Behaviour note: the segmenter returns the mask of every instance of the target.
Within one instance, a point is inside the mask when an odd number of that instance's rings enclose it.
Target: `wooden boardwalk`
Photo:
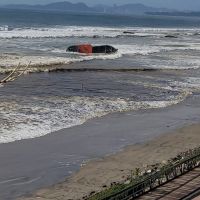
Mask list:
[[[190,200],[194,198],[193,194],[200,195],[200,167],[198,167],[191,171],[157,188],[135,199],[142,200]]]
[[[99,193],[89,197],[88,200],[128,200],[132,199],[147,200],[191,200],[196,196],[200,195],[200,147],[193,150],[189,150],[189,151],[179,155],[175,158],[171,160],[168,164],[161,167],[157,169],[152,170],[152,172],[148,174],[141,175],[134,179],[127,185],[123,184],[119,184]]]

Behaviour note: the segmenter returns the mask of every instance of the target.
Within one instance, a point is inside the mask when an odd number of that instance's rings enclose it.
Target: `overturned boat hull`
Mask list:
[[[115,53],[119,50],[109,45],[93,46],[89,44],[85,44],[83,45],[76,45],[68,47],[67,50],[69,52],[75,52],[79,53],[92,54],[110,54]]]

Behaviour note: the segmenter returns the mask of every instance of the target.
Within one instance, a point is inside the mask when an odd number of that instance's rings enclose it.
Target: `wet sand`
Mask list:
[[[108,185],[114,181],[119,181],[125,178],[128,173],[137,166],[141,166],[164,160],[175,155],[179,152],[198,145],[200,140],[198,132],[199,126],[197,125],[188,135],[190,128],[182,129],[174,134],[171,134],[175,129],[192,124],[200,122],[200,105],[199,96],[194,95],[181,104],[162,109],[155,109],[124,113],[117,113],[105,116],[106,117],[91,120],[82,125],[63,130],[43,137],[6,144],[0,144],[0,199],[15,199],[21,196],[33,193],[36,189],[44,188],[63,181],[67,178],[71,176],[67,181],[36,193],[44,199],[77,199],[94,190],[101,190],[103,185]],[[97,161],[92,161],[81,169],[77,174],[71,175],[79,170],[81,163],[90,160],[98,158],[103,158],[108,155],[118,152],[129,145],[135,145],[129,147],[124,151]],[[152,141],[153,137],[158,139]]]
[[[148,165],[154,164],[158,162],[162,162],[174,157],[179,153],[187,150],[193,148],[200,146],[200,124],[196,124],[185,127],[164,135],[165,136],[160,136],[151,141],[144,144],[138,145],[130,146],[123,151],[115,155],[109,156],[101,160],[93,161],[82,167],[80,171],[67,181],[49,188],[38,191],[32,198],[26,198],[26,200],[33,200],[37,198],[42,200],[51,199],[67,200],[72,199],[82,199],[82,197],[87,195],[94,191],[98,191],[108,186],[113,182],[119,182],[124,180],[129,175],[131,170],[134,170],[137,166],[141,169]]]

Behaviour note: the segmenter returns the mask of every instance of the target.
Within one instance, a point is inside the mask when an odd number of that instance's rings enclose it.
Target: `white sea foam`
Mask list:
[[[174,88],[175,87],[180,89],[178,90],[187,90],[196,91],[200,91],[200,78],[198,77],[186,77],[182,79],[182,80],[170,82],[169,84]]]
[[[160,52],[164,50],[165,51],[173,49],[171,48],[159,46],[147,45],[114,45],[118,50],[120,54],[125,55],[147,55]]]
[[[176,51],[173,52],[163,53],[161,59],[153,58],[153,59],[148,57],[144,59],[142,63],[143,65],[144,66],[139,68],[143,69],[147,69],[166,70],[182,70],[199,69],[200,67],[200,60],[199,60],[197,55],[188,55],[184,53],[184,52],[180,54],[180,51],[177,55],[176,52]],[[161,52],[168,52],[164,49],[162,49]]]
[[[145,83],[134,80],[134,84],[140,84],[145,87],[158,88],[179,92],[180,96],[169,96],[166,101],[133,101],[132,99],[91,97],[68,97],[64,98],[48,97],[33,97],[20,99],[20,97],[13,97],[12,100],[6,99],[1,99],[0,106],[0,143],[5,143],[17,140],[39,137],[61,129],[81,124],[89,119],[102,116],[114,112],[121,112],[131,110],[155,108],[160,108],[176,104],[185,99],[191,90],[199,88],[199,79],[191,77],[186,79],[174,81],[168,81],[166,85],[160,84],[149,82],[151,83],[145,85]],[[142,55],[146,58],[146,64],[144,58],[143,62],[147,69],[195,69],[200,67],[200,62],[198,58],[194,56],[177,55],[171,54],[167,55],[165,59],[159,61],[158,58],[155,63],[152,56],[145,56],[150,54],[167,51],[182,50],[200,50],[200,46],[194,42],[192,43],[185,41],[180,45],[179,42],[161,41],[154,45],[152,43],[123,45],[117,44],[110,44],[119,49],[118,53],[109,55],[94,55],[86,56],[79,54],[70,54],[65,52],[65,49],[40,46],[36,47],[31,45],[27,45],[31,50],[49,52],[49,56],[8,55],[10,54],[4,54],[0,55],[0,72],[4,72],[10,70],[20,62],[23,66],[32,61],[30,71],[38,70],[40,66],[60,64],[68,64],[74,62],[78,62],[96,59],[115,59],[125,55]],[[192,36],[196,30],[191,29],[187,30],[175,29],[123,28],[87,27],[63,27],[41,28],[25,28],[9,30],[9,27],[0,28],[0,38],[43,38],[47,37],[51,38],[64,37],[91,37],[95,36],[104,37],[115,37],[128,35],[123,31],[132,31],[131,35],[138,37],[156,37],[160,38],[169,33]],[[34,41],[32,40],[23,40],[26,41]]]
[[[31,62],[30,66],[28,70],[29,71],[36,71],[41,70],[40,67],[43,66],[51,66],[61,64],[68,64],[76,62],[87,61],[96,59],[100,59],[104,60],[109,59],[115,59],[121,57],[121,54],[119,53],[115,53],[117,54],[112,54],[104,55],[106,54],[94,55],[80,55],[75,58],[73,57],[66,57],[46,56],[20,56],[14,55],[16,56],[10,55],[5,55],[5,54],[0,56],[1,63],[0,64],[0,73],[4,73],[9,71],[13,69],[13,67],[16,67],[19,63],[22,65],[26,65]]]
[[[168,65],[152,65],[149,67],[143,69],[150,69],[165,70],[186,70],[195,69],[199,69],[200,67],[200,65],[196,66],[197,65],[188,66],[190,65],[186,66],[180,66],[182,65],[178,66],[176,66],[170,65],[172,66]]]
[[[111,37],[116,37],[116,36],[121,34],[121,29],[108,28],[96,27],[81,27],[71,26],[61,27],[57,26],[59,27],[45,28],[16,28],[11,31],[1,31],[0,34],[0,38],[48,38],[77,37],[91,37],[95,36],[104,37],[102,36]]]
[[[131,45],[115,45],[115,47],[119,49],[117,53],[105,55],[105,54],[92,55],[88,55],[72,53],[66,53],[64,49],[49,49],[48,51],[53,53],[62,54],[62,56],[23,56],[18,55],[0,54],[0,73],[2,73],[10,71],[16,66],[20,63],[22,65],[27,65],[31,60],[31,64],[29,70],[30,71],[40,71],[42,66],[46,67],[50,67],[54,65],[64,64],[68,64],[72,63],[92,60],[97,59],[105,60],[108,59],[116,59],[121,57],[124,55],[147,55],[160,52],[164,52],[171,51],[177,49],[172,47],[155,46],[151,46],[145,45],[147,46]],[[196,69],[200,68],[200,60],[195,57],[190,56],[190,57],[181,56],[179,55],[177,59],[173,55],[170,60],[164,60],[158,64],[151,61],[146,60],[147,64],[145,68],[143,65],[142,69],[147,69],[170,70],[179,70]],[[67,56],[63,56],[64,52]],[[45,52],[48,49],[43,49]],[[142,61],[145,63],[145,60]]]
[[[170,34],[179,34],[188,35],[188,34],[192,35],[199,31],[198,29],[184,29],[154,28],[134,28],[134,29],[130,27],[116,28],[104,27],[94,27],[88,26],[90,27],[80,26],[64,26],[46,27],[42,28],[40,27],[36,27],[34,28],[32,27],[16,28],[9,30],[9,26],[2,26],[4,27],[0,27],[0,38],[46,38],[79,37],[106,37],[131,36],[135,36],[142,37],[147,36],[152,37],[150,36],[162,37],[163,35]],[[127,34],[126,32],[130,32],[132,34]]]
[[[155,77],[149,76],[145,76],[145,81],[141,81],[137,80],[133,81],[120,81],[118,82],[125,83],[130,83],[135,85],[139,85],[150,88],[159,88],[164,90],[175,91],[182,93],[187,93],[188,95],[191,94],[196,91],[200,92],[200,78],[198,77],[184,77],[177,79],[179,80],[168,79],[168,80],[161,78],[156,78],[156,83],[151,82],[155,79]]]
[[[114,59],[119,58],[124,55],[147,55],[155,53],[172,51],[179,50],[200,50],[200,45],[194,42],[192,43],[184,41],[180,44],[179,42],[169,41],[164,40],[154,45],[148,43],[142,44],[135,44],[125,45],[110,43],[118,49],[118,53],[110,55],[96,55],[84,56],[79,54],[75,57],[71,55],[66,53],[66,49],[62,47],[58,48],[50,47],[45,47],[41,44],[37,46],[31,45],[31,40],[25,40],[25,45],[20,44],[19,48],[26,49],[36,51],[42,51],[50,54],[47,56],[9,56],[5,57],[0,55],[0,72],[9,71],[9,66],[11,68],[17,65],[20,62],[23,66],[31,61],[33,67],[40,66],[48,65],[67,64],[74,62],[79,62],[88,60],[99,59]],[[55,38],[60,37],[91,37],[95,36],[106,37],[116,37],[120,35],[127,35],[126,31],[131,31],[129,35],[142,36],[156,36],[160,37],[170,33],[179,34],[186,35],[184,34],[194,33],[198,31],[198,29],[184,29],[154,28],[132,28],[128,27],[124,28],[93,27],[69,26],[60,26],[44,28],[17,28],[9,30],[9,26],[2,26],[0,29],[0,38],[38,38],[51,37]],[[151,63],[150,68],[161,69],[194,69],[199,68],[199,62],[191,64],[186,65],[182,65],[181,60],[180,65],[166,64],[161,64],[159,65]],[[36,70],[32,68],[32,71]],[[99,44],[93,44],[96,45],[101,45]],[[28,41],[28,46],[26,43]]]
[[[176,104],[183,100],[186,96],[186,94],[180,94],[180,96],[177,96],[168,101],[145,101],[141,102],[133,101],[130,99],[115,98],[91,97],[77,97],[79,96],[64,98],[58,98],[54,97],[44,98],[35,98],[26,100],[17,98],[16,97],[17,101],[11,100],[1,101],[0,104],[1,119],[0,122],[1,127],[0,132],[0,143],[6,143],[24,139],[39,137],[61,129],[66,128],[73,126],[82,124],[89,119],[102,116],[114,112],[121,112],[131,110],[145,109],[156,108],[160,108]]]
[[[168,47],[155,46],[143,45],[138,45],[134,44],[130,45],[126,45],[110,44],[111,45],[118,49],[118,53],[114,54],[104,55],[106,54],[100,54],[94,55],[93,53],[92,57],[97,58],[105,58],[105,59],[110,57],[117,58],[121,56],[122,55],[147,55],[165,50],[165,51],[174,49],[176,48]],[[39,48],[31,47],[28,49],[39,51],[55,53],[60,54],[66,54],[66,49],[52,48],[45,48],[37,47]],[[82,56],[81,55],[80,53],[73,53],[67,52],[67,54]],[[92,44],[93,46],[98,45],[105,45],[103,44]],[[85,55],[84,53],[83,55]],[[87,56],[88,58],[88,55]],[[119,56],[116,56],[117,55]],[[90,59],[90,56],[89,57]]]
[[[105,55],[106,54],[88,55],[72,53],[68,53],[63,49],[56,49],[48,48],[50,49],[45,48],[41,49],[40,50],[58,54],[62,54],[62,56],[31,56],[23,55],[25,56],[4,54],[0,55],[0,73],[2,73],[10,71],[16,66],[20,63],[22,65],[27,65],[31,60],[31,64],[29,70],[30,71],[35,71],[42,70],[40,66],[51,66],[61,64],[68,64],[78,62],[93,60],[98,59],[104,60],[111,59],[115,59],[119,58],[124,55],[146,55],[157,52],[161,51],[161,49],[156,47],[140,46],[134,45],[117,45],[115,46],[119,49],[117,53],[113,54],[109,54]],[[64,58],[63,54],[67,55]]]
[[[0,31],[8,31],[9,30],[9,26],[5,25],[6,26],[0,26]]]
[[[118,52],[114,54],[110,54],[104,55],[106,54],[89,55],[73,53],[67,53],[65,49],[53,48],[40,48],[30,47],[30,49],[43,51],[45,52],[56,53],[56,55],[46,56],[29,56],[25,55],[23,56],[19,55],[1,54],[0,57],[0,71],[1,73],[9,71],[19,63],[22,65],[26,65],[27,64],[31,61],[31,66],[33,67],[28,69],[31,71],[37,71],[35,67],[45,66],[49,66],[61,64],[68,64],[78,62],[87,61],[97,59],[105,60],[108,59],[115,59],[119,58],[124,55],[146,55],[162,51],[163,49],[160,47],[155,46],[151,46],[127,45],[115,45],[116,48],[118,48]],[[61,57],[57,55],[62,54]]]

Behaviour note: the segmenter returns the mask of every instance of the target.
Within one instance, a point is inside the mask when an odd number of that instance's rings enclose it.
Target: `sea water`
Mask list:
[[[122,16],[67,13],[14,10],[2,9],[0,13],[0,78],[6,77],[5,73],[13,70],[19,64],[26,65],[31,62],[28,72],[36,72],[26,74],[15,81],[0,87],[0,143],[6,143],[46,135],[61,129],[79,125],[90,119],[103,116],[109,113],[135,110],[167,107],[184,101],[187,96],[199,91],[200,85],[200,63],[199,59],[200,53],[200,18],[141,16]],[[103,55],[91,55],[75,54],[66,52],[67,47],[71,45],[89,43],[93,45],[112,45],[118,49],[117,54]],[[53,68],[56,72],[49,73]]]

